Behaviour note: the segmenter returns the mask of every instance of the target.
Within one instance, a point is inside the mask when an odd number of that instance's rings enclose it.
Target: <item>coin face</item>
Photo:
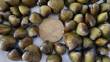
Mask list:
[[[59,40],[63,37],[64,31],[64,26],[60,20],[56,20],[51,18],[46,18],[48,19],[44,19],[42,23],[40,24],[39,28],[39,32],[40,36],[43,41],[48,41],[46,40],[53,42],[55,42]]]

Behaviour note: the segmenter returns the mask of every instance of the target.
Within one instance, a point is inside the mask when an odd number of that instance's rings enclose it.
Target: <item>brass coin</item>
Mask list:
[[[57,20],[50,18],[46,18],[48,19],[44,19],[42,23],[40,24],[39,29],[40,36],[43,41],[48,41],[46,40],[53,42],[55,42],[59,40],[63,37],[64,31],[64,26],[61,21],[56,19]]]

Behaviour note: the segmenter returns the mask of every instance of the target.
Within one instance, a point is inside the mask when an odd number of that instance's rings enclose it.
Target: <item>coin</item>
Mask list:
[[[43,41],[48,41],[46,40],[53,42],[55,42],[59,40],[63,37],[64,31],[64,27],[63,23],[59,20],[55,19],[57,20],[50,18],[46,18],[48,19],[44,19],[42,23],[40,24],[39,28],[39,32],[40,36]]]

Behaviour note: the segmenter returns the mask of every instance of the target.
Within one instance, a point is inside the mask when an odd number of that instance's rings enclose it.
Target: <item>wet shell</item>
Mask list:
[[[56,53],[59,54],[64,54],[66,52],[66,48],[64,44],[60,43],[55,43],[54,45]]]
[[[21,28],[17,28],[14,33],[13,36],[16,38],[24,38],[25,37],[27,33],[25,29],[20,27]]]
[[[102,32],[101,34],[101,30],[95,27],[91,29],[90,33],[90,37],[93,41],[94,40],[101,36]]]
[[[13,15],[20,16],[20,13],[18,7],[10,7],[10,10]]]
[[[98,38],[96,41],[96,45],[101,46],[105,46],[107,44],[108,40],[103,38]]]
[[[22,59],[23,61],[32,62],[40,62],[40,56],[39,56],[35,53],[29,52],[28,51],[24,52],[24,54],[22,55]]]
[[[82,40],[81,39],[77,34],[72,32],[73,33],[66,33],[64,36],[65,40],[64,38],[64,41],[69,50],[72,50],[78,46],[81,45]]]
[[[42,20],[41,16],[37,13],[33,12],[30,16],[29,19],[32,24],[39,25],[42,21]]]
[[[90,13],[95,16],[99,13],[100,7],[99,9],[99,4],[95,3],[90,7]]]
[[[9,59],[14,60],[20,60],[21,58],[21,54],[15,49],[13,49],[13,50],[9,52],[7,56],[8,56]]]
[[[24,54],[23,53],[22,58],[24,61],[35,62],[40,62],[41,57],[41,53],[39,47],[38,47],[34,45],[30,45],[23,50],[25,51]]]
[[[97,23],[103,23],[107,21],[108,17],[108,13],[106,12],[102,12],[104,13],[99,14],[97,18]]]
[[[41,46],[40,49],[43,53],[49,55],[53,53],[53,43],[49,41],[44,41]]]
[[[25,17],[23,17],[21,22],[21,26],[24,27],[30,26],[29,25],[29,17],[27,16]]]
[[[70,11],[71,10],[75,13],[79,12],[81,10],[82,6],[80,3],[71,3],[69,7]]]
[[[35,26],[31,27],[28,27],[27,30],[29,36],[32,37],[38,36],[38,27],[33,27]]]
[[[1,36],[0,39],[0,50],[8,51],[9,50],[13,48],[16,42],[16,40],[11,36]]]
[[[104,25],[103,23],[100,27],[99,25],[99,28],[102,32],[102,36],[105,38],[110,39],[110,24],[106,23]]]
[[[52,12],[50,7],[45,5],[44,5],[40,7],[40,14],[44,17],[48,16],[51,12]]]
[[[86,13],[85,18],[85,20],[86,24],[90,26],[91,27],[92,27],[96,25],[96,21],[95,17],[88,13]]]
[[[84,18],[83,14],[76,14],[74,17],[74,21],[78,23],[79,23],[83,22]]]
[[[49,55],[46,60],[46,62],[62,62],[62,57],[58,55],[54,54],[53,55]]]
[[[59,16],[62,21],[65,22],[70,20],[70,18],[71,20],[73,16],[73,12],[67,9],[62,9],[64,10],[61,10],[60,16]]]
[[[18,18],[14,15],[10,15],[9,17],[9,21],[12,25],[13,26],[18,26],[20,22],[20,19]]]
[[[62,0],[49,0],[48,2],[48,6],[52,8],[53,12],[56,13],[60,12],[61,8],[62,10],[64,6],[64,1]]]
[[[87,51],[89,52],[85,53],[84,62],[94,62],[95,60],[95,55],[94,51]]]
[[[101,12],[108,11],[110,11],[110,4],[108,3],[102,3],[101,6]]]
[[[69,53],[70,58],[72,62],[80,62],[81,60],[81,54],[82,53],[73,51]]]
[[[0,34],[8,34],[11,30],[10,26],[9,26],[5,24],[0,24]]]
[[[81,13],[85,14],[86,13],[87,13],[89,8],[88,5],[82,5],[82,8]]]
[[[28,15],[30,13],[30,9],[26,6],[24,5],[20,5],[19,8],[20,13],[23,15]]]
[[[2,11],[6,10],[8,6],[4,0],[0,0],[0,11]]]
[[[90,33],[89,32],[87,25],[84,23],[79,23],[76,30],[76,33],[82,36],[86,36]]]
[[[74,20],[72,20],[68,22],[65,22],[65,27],[64,31],[65,33],[73,30],[76,28],[77,24]]]
[[[23,49],[32,44],[33,44],[33,41],[31,37],[26,37],[21,40],[19,40],[18,45],[19,47]]]
[[[84,39],[83,37],[83,47],[86,48],[92,48],[93,46],[93,41],[90,39],[85,37]]]

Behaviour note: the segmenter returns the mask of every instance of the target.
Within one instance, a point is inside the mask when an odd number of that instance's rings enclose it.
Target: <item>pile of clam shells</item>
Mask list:
[[[42,55],[43,54],[47,55],[47,57],[46,62],[63,62],[62,59],[62,55],[66,53],[67,52],[69,57],[70,57],[71,62],[110,62],[109,52],[110,50],[110,3],[108,3],[105,1],[101,2],[103,3],[98,3],[97,4],[98,0],[0,0],[0,50],[8,52],[7,56],[10,60],[17,61],[21,60],[29,62],[40,62]],[[40,37],[43,41],[40,47],[39,47],[33,43],[33,38],[37,38],[35,37]],[[39,13],[35,12],[31,12],[31,9],[36,6],[38,6],[40,10],[40,12]],[[53,15],[51,14],[59,16],[58,17],[58,19],[55,19],[48,16]]]

